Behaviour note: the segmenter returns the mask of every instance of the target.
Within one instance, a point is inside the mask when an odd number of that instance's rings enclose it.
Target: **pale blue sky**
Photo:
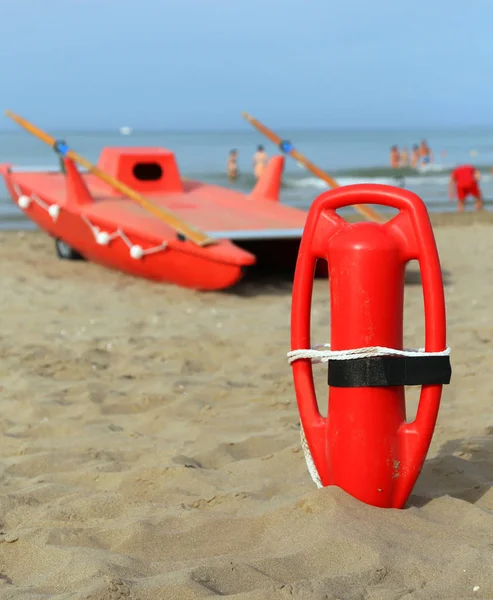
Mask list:
[[[7,107],[46,128],[112,128],[127,124],[135,127],[170,129],[248,129],[239,115],[244,109],[273,127],[312,128],[408,127],[493,124],[493,1],[423,0],[339,0],[97,0],[0,0],[0,95],[2,112]],[[6,118],[0,119],[0,129],[13,127]]]

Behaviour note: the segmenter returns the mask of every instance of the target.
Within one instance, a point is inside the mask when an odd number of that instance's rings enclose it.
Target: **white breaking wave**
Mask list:
[[[433,172],[437,172],[450,170],[454,168],[453,165],[447,165],[434,163],[431,163],[427,164],[421,165],[416,168],[417,171],[422,173]]]
[[[422,185],[431,186],[447,186],[449,181],[449,175],[435,176],[419,177],[413,176],[392,178],[392,177],[383,178],[359,177],[344,177],[336,178],[337,183],[342,186],[363,183],[372,183],[400,187],[404,186],[409,187],[413,187]],[[321,180],[315,177],[306,177],[308,178],[296,179],[286,178],[286,183],[291,186],[301,188],[330,189],[328,184]],[[493,175],[482,175],[481,182],[488,183],[493,180]]]
[[[353,177],[342,177],[336,179],[337,183],[342,186],[360,183],[377,183],[381,184],[394,185],[396,184],[396,180],[392,178],[375,178]],[[315,177],[306,177],[308,178],[296,179],[291,179],[287,178],[286,182],[294,187],[307,188],[328,189],[330,186],[325,182]]]

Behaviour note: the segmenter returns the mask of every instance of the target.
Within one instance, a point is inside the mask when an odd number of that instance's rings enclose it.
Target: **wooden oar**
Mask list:
[[[284,140],[256,119],[244,111],[242,115],[246,120],[273,143],[280,148],[281,151],[289,155],[314,175],[324,181],[332,188],[340,187],[336,180],[331,177],[321,169],[311,162],[305,156],[295,149],[291,142]],[[385,220],[379,213],[370,207],[365,205],[354,205],[353,207],[369,220],[377,222],[384,222]]]
[[[189,225],[172,213],[146,198],[128,186],[103,171],[69,148],[63,143],[57,142],[57,140],[37,127],[21,117],[10,111],[6,111],[6,115],[12,119],[27,131],[53,148],[63,156],[72,160],[82,166],[95,176],[122,194],[138,203],[147,211],[163,221],[183,236],[199,246],[206,246],[218,242],[205,233]]]

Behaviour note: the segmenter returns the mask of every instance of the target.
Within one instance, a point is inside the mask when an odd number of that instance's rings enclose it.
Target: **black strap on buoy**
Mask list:
[[[354,388],[363,387],[412,386],[433,385],[438,384],[442,385],[450,383],[452,371],[449,356],[424,356],[409,357],[397,356],[376,356],[343,360],[328,360],[328,385],[334,387]]]

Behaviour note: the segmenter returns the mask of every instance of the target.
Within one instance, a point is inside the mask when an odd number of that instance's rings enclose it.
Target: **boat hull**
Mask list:
[[[126,232],[118,228],[117,224],[102,223],[88,217],[81,211],[62,206],[56,219],[50,214],[49,207],[56,205],[40,193],[36,194],[22,188],[4,171],[6,186],[14,202],[18,204],[20,196],[34,197],[40,200],[42,204],[32,201],[23,213],[42,230],[55,239],[61,239],[85,259],[105,267],[121,271],[133,276],[161,283],[167,283],[203,291],[221,290],[233,286],[243,278],[246,268],[256,263],[255,256],[236,247],[228,240],[222,240],[217,243],[225,249],[220,261],[209,248],[198,248],[188,241],[181,241],[175,236],[170,235],[169,239],[154,239],[144,233]],[[98,243],[97,237],[106,234],[112,238],[107,244]],[[132,252],[132,248],[143,249],[144,255]]]
[[[251,193],[247,195],[231,189],[182,178],[173,153],[165,148],[103,148],[96,168],[106,176],[97,175],[96,171],[81,173],[72,159],[64,158],[61,170],[15,168],[10,165],[0,165],[0,170],[12,198],[25,215],[56,240],[59,258],[74,258],[78,255],[100,265],[151,280],[201,290],[218,290],[232,287],[242,278],[247,268],[254,265],[273,271],[293,270],[307,213],[279,203],[279,195],[283,165],[283,157],[273,157]],[[111,178],[145,200],[147,208],[139,201],[130,198],[120,189],[105,182],[105,177]],[[207,243],[193,242],[177,232],[177,228],[194,239],[194,232],[200,232]]]

